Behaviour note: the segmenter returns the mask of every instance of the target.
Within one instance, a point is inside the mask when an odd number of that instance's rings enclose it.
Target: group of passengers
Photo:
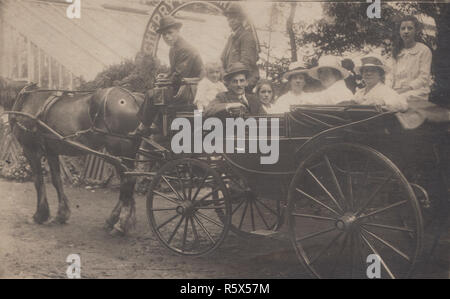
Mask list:
[[[428,101],[428,96],[430,92],[431,78],[430,72],[432,55],[430,49],[422,43],[417,41],[420,30],[420,23],[414,16],[407,16],[400,20],[397,31],[398,35],[393,52],[393,65],[388,65],[380,56],[373,54],[366,55],[356,62],[355,73],[361,77],[364,85],[353,92],[348,87],[346,79],[353,74],[343,66],[342,62],[338,57],[325,55],[320,58],[317,66],[309,69],[300,62],[293,62],[282,78],[287,83],[288,91],[280,96],[276,96],[274,86],[270,80],[263,79],[258,82],[253,90],[254,95],[245,88],[248,83],[249,70],[244,63],[235,62],[225,71],[222,84],[219,75],[222,71],[222,66],[218,64],[207,65],[206,77],[200,83],[194,103],[208,115],[215,115],[221,111],[241,106],[251,114],[264,113],[287,113],[292,105],[330,105],[353,104],[382,106],[393,111],[407,112],[410,103]],[[385,81],[388,76],[389,82]]]
[[[169,54],[171,71],[163,77],[176,81],[175,78],[198,77],[202,78],[198,85],[193,103],[208,116],[217,115],[225,116],[238,108],[250,114],[289,112],[292,105],[335,105],[354,104],[383,106],[391,111],[405,112],[398,118],[405,127],[413,127],[417,117],[413,112],[408,115],[409,107],[428,102],[431,83],[431,65],[432,55],[430,49],[418,39],[421,29],[421,23],[413,16],[407,16],[401,19],[396,30],[397,37],[394,42],[393,62],[390,66],[378,55],[367,55],[356,62],[355,72],[348,65],[349,59],[342,60],[337,57],[325,55],[320,58],[317,66],[308,69],[300,62],[292,62],[288,70],[283,76],[283,80],[287,82],[288,91],[278,97],[271,81],[264,79],[260,80],[257,64],[259,50],[257,41],[242,9],[239,5],[231,5],[225,13],[232,32],[222,53],[220,63],[210,63],[204,66],[196,49],[187,43],[178,33],[182,24],[170,16],[162,18],[159,30],[165,42],[171,47]],[[363,84],[358,90],[350,78],[360,75]],[[177,95],[183,92],[182,85],[174,87]],[[151,94],[147,97],[146,102],[152,103]]]

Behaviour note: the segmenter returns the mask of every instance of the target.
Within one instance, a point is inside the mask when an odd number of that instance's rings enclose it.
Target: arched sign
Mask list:
[[[144,35],[141,47],[142,52],[156,56],[160,35],[156,31],[159,27],[160,19],[164,16],[169,15],[173,15],[179,11],[187,6],[192,5],[199,5],[197,4],[207,5],[212,8],[217,10],[223,14],[229,7],[235,1],[222,1],[218,2],[198,1],[161,1],[156,7],[153,12],[147,25]],[[259,51],[259,44],[255,28],[253,24],[250,24],[256,41],[258,46],[258,53]]]

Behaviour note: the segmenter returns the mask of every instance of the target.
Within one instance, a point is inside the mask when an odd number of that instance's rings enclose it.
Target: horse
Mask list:
[[[29,84],[18,91],[21,85],[14,87],[3,86],[0,100],[9,114],[9,120],[12,132],[22,147],[24,155],[28,161],[32,170],[34,183],[37,195],[37,207],[33,217],[34,223],[43,224],[50,220],[50,213],[42,171],[41,158],[46,157],[50,171],[52,183],[57,192],[58,202],[57,214],[49,223],[62,224],[67,222],[70,216],[70,209],[68,199],[64,192],[60,170],[59,155],[78,156],[103,148],[113,157],[120,157],[120,164],[114,163],[120,179],[120,193],[118,201],[106,222],[105,227],[112,234],[124,235],[133,227],[136,221],[135,210],[135,202],[133,196],[136,178],[123,173],[134,168],[134,160],[140,145],[140,139],[129,135],[139,124],[137,114],[144,100],[144,95],[131,92],[121,87],[104,88],[88,92],[78,92],[47,90],[40,89],[34,84]],[[36,123],[46,124],[47,130]],[[15,96],[15,100],[10,99]]]

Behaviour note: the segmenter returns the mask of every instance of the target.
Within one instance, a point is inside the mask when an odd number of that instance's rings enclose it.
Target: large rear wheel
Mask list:
[[[291,239],[298,257],[313,275],[320,278],[367,278],[369,272],[378,277],[376,266],[380,265],[380,278],[402,278],[410,275],[421,252],[423,231],[421,214],[418,202],[410,185],[398,168],[386,157],[370,147],[354,144],[342,143],[324,146],[301,162],[290,185],[288,195],[288,218]]]

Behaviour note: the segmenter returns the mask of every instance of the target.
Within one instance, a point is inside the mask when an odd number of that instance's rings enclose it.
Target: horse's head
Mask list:
[[[0,77],[0,106],[1,106],[6,110],[11,110],[17,97],[22,89],[28,85],[29,84],[25,81],[16,81],[10,80],[3,78]]]
[[[97,90],[93,95],[92,99],[90,112],[91,118],[95,123],[96,127],[113,133],[124,134],[131,132],[140,124],[137,115],[139,109],[143,102],[143,95],[134,93],[120,87],[112,87],[110,88]]]

